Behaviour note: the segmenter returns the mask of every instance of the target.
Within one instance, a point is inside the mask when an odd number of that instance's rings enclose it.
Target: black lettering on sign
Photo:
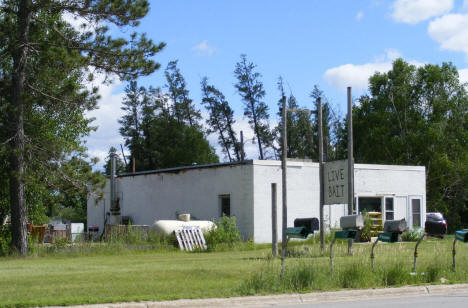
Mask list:
[[[333,182],[341,180],[344,180],[345,175],[344,173],[344,169],[340,169],[336,170],[332,170],[327,173],[328,182]]]
[[[328,194],[329,198],[333,197],[337,197],[339,198],[344,196],[344,185],[330,185],[328,190]]]

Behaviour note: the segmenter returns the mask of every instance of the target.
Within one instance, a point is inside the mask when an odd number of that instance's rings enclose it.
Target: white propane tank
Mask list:
[[[182,229],[184,227],[199,227],[202,231],[204,233],[212,229],[216,228],[216,225],[211,221],[206,221],[198,220],[192,221],[170,220],[158,220],[152,225],[152,231],[165,233],[166,235],[170,235],[176,230]]]

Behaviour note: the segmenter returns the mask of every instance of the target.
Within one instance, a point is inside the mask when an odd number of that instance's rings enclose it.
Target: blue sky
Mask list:
[[[337,112],[344,116],[346,86],[352,86],[354,98],[366,92],[368,77],[376,71],[387,71],[396,57],[401,57],[414,64],[453,62],[460,71],[462,81],[468,81],[468,0],[352,0],[330,0],[326,1],[310,0],[279,1],[275,0],[236,0],[161,1],[150,0],[151,10],[137,30],[145,33],[156,42],[166,42],[166,48],[154,58],[161,64],[161,69],[150,76],[140,78],[139,83],[146,86],[161,87],[165,84],[163,71],[169,61],[178,60],[180,69],[186,79],[191,97],[202,111],[200,89],[200,79],[205,76],[224,93],[235,112],[238,130],[242,129],[248,137],[253,136],[242,113],[243,106],[235,87],[234,67],[241,54],[246,54],[248,59],[256,64],[266,90],[265,102],[269,105],[272,125],[278,120],[276,115],[279,96],[276,84],[279,76],[283,77],[301,105],[309,108],[313,106],[309,95],[315,83],[321,88]],[[118,132],[118,119],[122,114],[120,109],[124,84],[117,82],[110,86],[102,86],[100,109],[90,113],[99,129],[87,138],[90,154],[101,158],[100,168],[110,146],[118,147],[123,141]],[[254,145],[247,145],[248,158],[258,158]],[[217,136],[209,136],[210,143],[215,147]]]

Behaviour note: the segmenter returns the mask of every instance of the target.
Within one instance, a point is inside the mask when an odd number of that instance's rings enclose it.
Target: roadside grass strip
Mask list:
[[[451,270],[451,253],[452,235],[443,240],[428,239],[419,246],[418,273],[411,274],[415,243],[379,244],[375,250],[375,272],[371,271],[370,256],[370,244],[354,244],[353,255],[347,255],[347,243],[336,243],[334,250],[334,276],[330,274],[328,250],[321,252],[318,243],[311,241],[290,243],[284,276],[280,277],[280,260],[271,257],[271,248],[264,245],[249,245],[247,250],[200,252],[183,252],[175,250],[147,249],[106,249],[83,253],[72,252],[34,255],[23,259],[12,257],[0,258],[0,306],[5,307],[69,305],[81,304],[204,298],[319,291],[345,289],[358,289],[412,285],[468,282],[468,248],[461,245],[457,251],[457,266],[455,272]]]

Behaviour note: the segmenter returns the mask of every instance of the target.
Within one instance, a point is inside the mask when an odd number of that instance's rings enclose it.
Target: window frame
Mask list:
[[[220,194],[219,196],[218,194],[219,212],[219,217],[223,217],[223,212],[227,217],[231,217],[232,213],[231,202],[231,194]],[[227,206],[228,206],[228,213],[225,212],[223,207],[227,205],[223,203],[224,200],[229,200]]]

